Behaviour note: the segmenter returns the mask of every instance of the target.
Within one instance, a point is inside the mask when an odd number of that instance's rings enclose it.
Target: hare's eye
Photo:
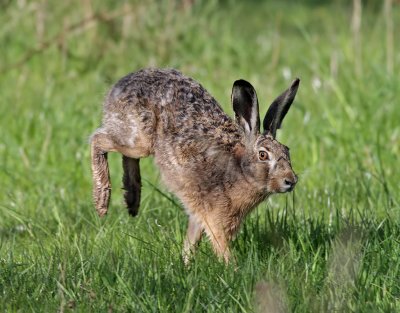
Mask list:
[[[268,153],[265,151],[259,151],[259,160],[264,161],[265,161],[269,159]]]

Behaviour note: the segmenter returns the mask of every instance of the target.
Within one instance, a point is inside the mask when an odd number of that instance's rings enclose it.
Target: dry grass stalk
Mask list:
[[[358,77],[361,77],[362,73],[362,51],[361,34],[362,12],[362,0],[353,0],[353,5],[352,26],[353,40],[354,56],[355,72]]]
[[[393,1],[391,0],[385,0],[384,5],[384,13],[386,25],[386,68],[389,75],[393,75],[394,69],[394,31],[393,22],[392,9]]]
[[[42,1],[44,2],[39,3],[36,10],[36,28],[37,42],[41,44],[44,40],[45,34],[46,11],[47,1]]]

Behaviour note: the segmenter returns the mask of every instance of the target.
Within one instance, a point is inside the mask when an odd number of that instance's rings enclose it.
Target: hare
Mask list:
[[[253,208],[272,194],[292,191],[298,180],[292,168],[288,147],[275,140],[277,130],[280,126],[294,99],[299,85],[299,79],[294,80],[290,87],[273,101],[263,121],[264,132],[260,132],[259,106],[256,92],[250,83],[244,80],[236,80],[233,85],[231,100],[235,114],[234,120],[227,116],[214,98],[197,82],[172,69],[143,69],[124,77],[113,86],[105,99],[102,124],[91,136],[91,161],[93,180],[93,196],[96,209],[100,217],[107,213],[111,192],[107,153],[113,151],[122,153],[124,198],[129,212],[133,217],[137,214],[140,202],[141,182],[139,159],[153,155],[166,185],[181,201],[189,217],[187,232],[183,250],[184,260],[188,261],[204,232],[208,237],[217,256],[228,262],[230,257],[229,242],[238,230],[243,219]]]

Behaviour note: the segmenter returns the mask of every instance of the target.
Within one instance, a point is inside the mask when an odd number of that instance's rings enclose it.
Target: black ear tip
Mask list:
[[[252,86],[248,81],[241,79],[237,80],[236,80],[233,85],[235,87],[248,87],[252,88]]]
[[[292,82],[291,87],[292,88],[298,88],[298,87],[300,83],[300,80],[301,79],[297,78]]]

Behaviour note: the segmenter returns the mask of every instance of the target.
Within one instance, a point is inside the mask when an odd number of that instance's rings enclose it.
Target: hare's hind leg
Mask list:
[[[123,155],[122,159],[124,172],[123,177],[123,188],[125,191],[124,196],[126,205],[128,209],[129,214],[133,216],[137,215],[140,203],[141,191],[141,180],[139,163],[139,159],[133,158],[128,157]]]
[[[108,163],[107,158],[107,152],[114,150],[113,142],[109,139],[107,135],[102,133],[95,133],[91,138],[91,163],[93,183],[93,199],[97,212],[99,216],[103,216],[107,213],[111,194],[111,187]]]

